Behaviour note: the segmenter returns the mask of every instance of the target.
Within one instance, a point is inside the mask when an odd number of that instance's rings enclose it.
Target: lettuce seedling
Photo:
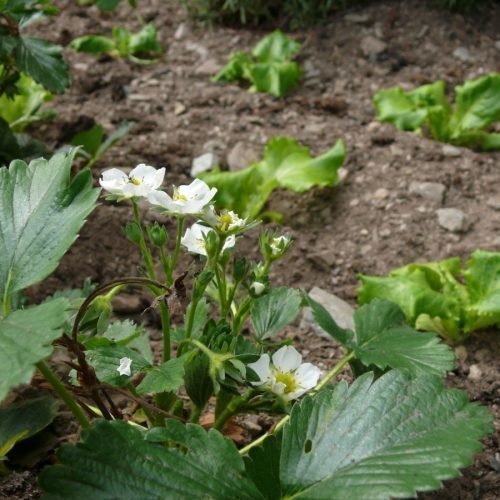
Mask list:
[[[500,73],[493,73],[476,80],[467,81],[462,85],[455,87],[456,102],[452,107],[445,95],[445,85],[444,81],[438,81],[407,92],[398,87],[381,90],[373,97],[379,121],[391,123],[401,130],[414,131],[421,134],[426,129],[433,138],[439,141],[481,150],[500,150],[500,134],[488,131],[488,127],[500,120]]]
[[[121,0],[78,0],[78,5],[90,5],[95,4],[98,9],[103,12],[111,12],[116,9],[121,2]],[[137,6],[137,0],[127,0],[130,6],[135,9]]]
[[[121,57],[126,58],[134,62],[143,63],[155,62],[155,58],[161,54],[162,49],[157,39],[157,30],[152,24],[148,24],[136,33],[132,33],[124,28],[118,27],[113,28],[111,37],[99,35],[88,35],[77,38],[69,46],[76,51],[95,55],[106,54],[117,58]]]
[[[462,269],[460,259],[457,257],[433,263],[418,264],[413,263],[391,271],[387,277],[381,277],[360,275],[362,285],[358,290],[358,300],[362,305],[376,298],[385,299],[395,302],[401,307],[410,323],[420,330],[435,331],[448,340],[455,342],[464,340],[470,333],[477,330],[500,325],[500,253],[476,250],[467,263],[466,268]]]
[[[273,137],[265,147],[264,157],[261,161],[237,172],[228,172],[214,171],[200,174],[200,178],[213,187],[217,188],[216,204],[220,207],[235,211],[244,217],[255,218],[260,214],[268,198],[274,189],[281,188],[288,189],[295,192],[304,192],[316,186],[334,186],[338,180],[338,171],[345,158],[345,148],[343,143],[340,139],[333,147],[321,155],[315,158],[311,156],[309,148],[300,145],[295,139],[284,137]]]
[[[266,92],[278,97],[283,97],[292,89],[297,86],[301,74],[301,70],[298,64],[290,60],[300,49],[300,44],[278,30],[263,38],[254,48],[251,54],[244,52],[237,52],[232,54],[228,63],[212,80],[229,82],[238,81],[245,81],[251,84],[250,91],[255,92]]]

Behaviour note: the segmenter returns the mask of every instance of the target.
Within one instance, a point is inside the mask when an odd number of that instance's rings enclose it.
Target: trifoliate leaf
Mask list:
[[[214,430],[207,432],[200,427],[192,424],[185,425],[169,421],[167,425],[175,428],[167,434],[176,437],[177,446],[169,447],[145,439],[145,434],[134,426],[121,421],[110,422],[101,420],[83,433],[82,442],[74,446],[63,446],[58,453],[60,464],[44,469],[40,479],[40,484],[47,494],[46,499],[70,498],[81,500],[91,498],[149,499],[158,498],[192,499],[201,498],[254,500],[262,497],[253,483],[246,478],[243,461],[233,443]],[[158,428],[146,435],[150,440],[163,442],[166,429]]]
[[[67,318],[66,310],[68,303],[65,299],[59,298],[40,305],[18,310],[0,320],[0,385],[0,401],[4,398],[9,390],[18,385],[29,382],[35,370],[35,364],[49,356],[52,352],[52,342],[61,336],[63,326]]]
[[[56,415],[58,406],[56,402],[52,397],[45,396],[38,398],[24,401],[0,408],[0,462],[18,441],[29,438],[46,427],[52,422]]]
[[[137,391],[141,394],[147,394],[145,393],[155,394],[163,392],[176,392],[183,383],[184,371],[184,359],[176,358],[168,361],[159,366],[155,366],[150,370],[142,381],[137,387]]]
[[[70,176],[73,154],[56,154],[49,160],[42,159],[34,160],[28,165],[20,160],[13,161],[8,168],[0,169],[0,253],[0,296],[3,297],[25,288],[47,277],[56,267],[64,254],[74,241],[86,218],[94,208],[100,190],[92,188],[92,178],[88,171],[83,171],[70,182]]]
[[[470,464],[474,453],[481,448],[479,440],[492,430],[491,417],[486,409],[470,403],[464,392],[445,388],[438,376],[424,376],[413,379],[395,369],[374,382],[372,374],[364,374],[349,387],[342,382],[332,391],[326,390],[313,397],[308,396],[293,407],[290,420],[283,430],[280,470],[282,497],[344,499],[356,500],[413,497],[416,492],[439,488],[442,480],[458,476],[460,468]]]
[[[255,300],[251,314],[255,335],[260,342],[273,336],[294,320],[300,312],[302,299],[299,291],[283,287],[269,290],[268,294]]]

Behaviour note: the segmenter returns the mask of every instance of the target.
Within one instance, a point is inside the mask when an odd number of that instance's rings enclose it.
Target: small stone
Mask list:
[[[332,250],[328,249],[324,250],[318,252],[312,253],[307,258],[312,262],[316,264],[321,268],[326,269],[330,269],[334,267],[336,262],[336,258]]]
[[[305,79],[309,79],[319,77],[321,74],[320,70],[316,67],[312,61],[308,59],[303,64],[304,75]]]
[[[211,139],[204,143],[202,150],[208,152],[213,153],[219,156],[226,150],[226,144],[219,140],[215,139]]]
[[[130,295],[123,294],[115,296],[112,300],[112,307],[114,312],[118,314],[134,314],[142,312],[144,308],[142,301],[140,296],[134,295]]]
[[[496,49],[500,50],[500,40],[499,40],[495,42],[495,45]]]
[[[210,170],[214,167],[219,164],[219,160],[217,156],[213,153],[205,153],[193,159],[192,165],[190,173],[191,177],[197,177],[201,173]]]
[[[320,123],[316,122],[312,122],[305,125],[304,130],[304,132],[316,135],[318,135],[324,132],[325,132],[325,130],[330,128],[329,124],[325,122]]]
[[[383,188],[380,188],[376,190],[374,194],[374,198],[379,199],[381,200],[386,199],[389,197],[390,193],[387,189]]]
[[[483,375],[481,370],[477,364],[472,364],[471,366],[470,364],[468,378],[474,381],[478,381],[482,378],[482,374]]]
[[[184,22],[183,22],[181,23],[180,23],[174,34],[174,39],[177,40],[181,40],[187,37],[190,33],[190,28],[188,24]]]
[[[409,190],[410,193],[432,201],[438,204],[443,204],[444,195],[446,188],[443,184],[439,183],[427,182],[418,182],[414,181],[410,183]]]
[[[177,116],[179,116],[183,114],[187,109],[185,105],[179,102],[176,102],[174,106],[174,114]]]
[[[382,238],[387,238],[392,234],[390,229],[386,228],[383,229],[379,232],[381,233],[379,233]]]
[[[404,150],[398,146],[394,144],[393,143],[390,147],[390,152],[392,156],[403,156],[404,154]]]
[[[500,211],[500,196],[495,196],[497,197],[492,197],[487,200],[486,203],[492,209]]]
[[[439,225],[445,229],[452,232],[464,232],[467,228],[467,221],[466,216],[461,210],[454,208],[443,208],[436,211],[437,216]]]
[[[195,74],[203,76],[212,76],[219,72],[222,67],[215,59],[208,59],[198,66],[195,71]]]
[[[345,15],[344,14],[344,19],[348,22],[353,23],[351,24],[369,25],[372,21],[371,17],[367,14],[350,13]]]
[[[355,198],[356,199],[352,199],[349,203],[350,208],[351,207],[355,207],[359,205],[360,201],[359,199]]]
[[[365,57],[372,58],[376,57],[387,49],[387,44],[381,40],[371,35],[369,35],[364,37],[361,41],[360,47],[362,52]]]
[[[472,62],[474,59],[467,48],[463,47],[457,47],[453,52],[453,56],[457,59],[463,62]]]
[[[373,132],[371,136],[371,140],[372,144],[379,146],[386,146],[392,144],[395,140],[395,132],[394,128],[390,125],[386,124],[380,124],[380,127],[376,128]]]
[[[346,329],[354,330],[354,322],[353,318],[354,310],[349,304],[340,298],[333,294],[331,294],[318,287],[314,287],[309,293],[310,297],[315,301],[322,305],[329,313],[335,321],[339,327]],[[317,325],[313,318],[312,312],[310,308],[305,308],[301,324],[302,329],[312,328],[314,332],[323,337],[331,340],[331,336],[329,335]]]
[[[454,146],[446,144],[442,146],[442,152],[445,157],[459,157],[462,155],[462,151],[458,148]]]
[[[253,145],[239,140],[231,150],[227,156],[227,163],[230,171],[234,171],[241,170],[259,161],[260,159],[260,151]]]

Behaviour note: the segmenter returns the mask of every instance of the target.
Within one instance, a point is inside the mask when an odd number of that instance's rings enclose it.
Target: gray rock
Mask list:
[[[453,52],[453,56],[457,59],[463,62],[472,62],[474,59],[467,48],[463,47],[457,47]]]
[[[174,114],[177,116],[179,116],[186,112],[187,108],[186,107],[183,103],[179,102],[175,102],[174,109]]]
[[[468,377],[469,379],[474,381],[478,381],[482,378],[483,374],[478,364],[471,364],[469,368],[469,372]]]
[[[379,199],[381,200],[386,199],[389,197],[390,193],[387,189],[383,188],[378,188],[374,193],[374,198]]]
[[[443,184],[439,183],[427,182],[418,182],[414,181],[410,183],[409,192],[416,195],[434,202],[438,204],[443,204],[444,195],[446,188]]]
[[[202,150],[208,152],[213,153],[219,156],[225,151],[227,147],[226,144],[221,141],[217,139],[211,139],[204,143]]]
[[[454,146],[448,144],[444,144],[442,148],[442,152],[445,157],[459,157],[462,155],[462,151],[458,148]]]
[[[487,200],[486,203],[489,207],[494,209],[495,210],[499,210],[500,212],[500,196],[494,196],[496,197],[492,197]]]
[[[460,210],[455,208],[443,208],[436,211],[437,216],[439,225],[445,229],[452,232],[464,232],[467,228],[467,218],[465,214]]]
[[[495,42],[495,45],[496,49],[500,50],[500,40],[499,40]]]
[[[238,141],[228,154],[227,159],[229,170],[234,171],[243,169],[260,160],[261,155],[260,150],[253,145],[242,141]]]
[[[365,57],[373,58],[385,51],[387,48],[387,44],[381,40],[371,35],[363,37],[361,41],[360,47],[362,52]]]
[[[318,77],[321,75],[321,71],[316,67],[312,61],[308,59],[308,60],[305,61],[303,65],[304,75],[306,79],[310,79]]]
[[[321,304],[330,314],[335,321],[341,328],[354,330],[354,322],[353,318],[354,310],[349,304],[335,295],[329,293],[318,287],[314,287],[309,293],[312,299]],[[310,308],[306,308],[304,311],[301,323],[301,328],[306,329],[311,328],[319,335],[325,338],[333,339],[317,325],[313,318],[312,312]]]
[[[184,22],[183,22],[181,23],[180,23],[174,34],[174,39],[177,40],[181,40],[185,38],[189,35],[191,30],[188,24]]]
[[[209,152],[201,155],[193,159],[190,173],[191,177],[196,177],[201,173],[210,170],[214,167],[219,164],[219,160],[217,156],[213,153]]]
[[[348,22],[353,24],[368,25],[372,23],[372,21],[371,17],[367,14],[353,13],[349,13],[344,16],[344,19]]]
[[[214,59],[208,59],[200,64],[195,70],[195,74],[203,76],[213,76],[221,70],[222,66]]]

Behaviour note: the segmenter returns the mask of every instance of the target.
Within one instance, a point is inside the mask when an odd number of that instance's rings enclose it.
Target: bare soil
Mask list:
[[[58,118],[33,132],[55,148],[92,119],[110,130],[123,120],[134,120],[132,131],[95,168],[96,181],[102,169],[112,166],[130,168],[141,162],[167,168],[166,184],[188,183],[192,158],[214,150],[224,162],[232,148],[241,140],[247,148],[261,150],[268,139],[277,135],[293,136],[319,154],[341,137],[348,147],[343,181],[335,188],[314,190],[301,196],[282,191],[274,194],[268,208],[284,213],[284,229],[296,240],[290,255],[274,269],[274,283],[309,289],[316,285],[356,305],[357,273],[380,274],[413,261],[437,260],[457,255],[466,260],[475,248],[500,251],[500,155],[461,149],[451,152],[438,142],[376,124],[371,97],[377,89],[398,84],[410,88],[439,79],[447,80],[450,89],[467,79],[500,69],[500,4],[469,18],[435,9],[420,1],[375,1],[332,17],[322,26],[293,34],[304,45],[298,58],[305,70],[303,82],[288,98],[279,100],[263,94],[252,94],[237,86],[212,84],[209,77],[224,64],[230,51],[249,49],[266,33],[247,29],[203,28],[190,24],[174,0],[140,0],[141,14],[157,26],[165,52],[156,65],[139,66],[105,57],[95,58],[66,50],[73,77],[71,89],[52,103]],[[130,218],[130,207],[103,202],[90,218],[79,239],[51,278],[31,291],[32,297],[42,297],[62,287],[76,287],[87,277],[98,283],[137,273],[138,255],[119,227]],[[500,337],[497,332],[479,332],[457,349],[458,366],[448,377],[448,385],[465,389],[473,400],[488,406],[496,418],[496,428],[500,428]],[[419,495],[427,499],[495,499],[500,497],[499,432],[485,439],[484,449],[460,478],[445,483],[441,491]],[[55,23],[48,21],[37,30],[63,46],[77,36],[92,33],[107,34],[115,24],[138,30],[139,25],[125,4],[115,13],[105,16],[92,7],[78,7],[74,1],[61,1],[62,13]],[[325,368],[332,366],[340,351],[333,343],[295,326],[286,332],[298,341],[307,358]],[[38,498],[35,478],[40,466],[55,459],[51,453],[38,466],[17,472],[0,482],[0,498]],[[437,208],[461,209],[467,221],[461,232],[451,232],[438,225]],[[445,187],[444,199],[434,202],[409,192],[411,181],[442,183]],[[386,44],[385,50],[369,55],[361,49],[369,35]],[[250,255],[255,251],[256,233],[241,244]],[[467,57],[457,57],[456,48],[465,48]]]

